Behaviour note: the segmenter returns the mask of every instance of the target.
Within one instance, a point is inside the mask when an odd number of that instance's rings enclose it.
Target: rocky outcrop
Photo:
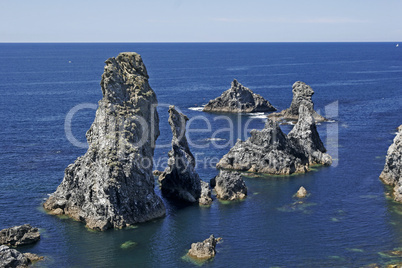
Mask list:
[[[296,124],[287,136],[289,140],[294,146],[296,148],[300,148],[309,161],[309,165],[332,165],[332,157],[326,154],[326,149],[323,144],[319,136],[316,126],[315,121],[308,106],[308,103],[302,102],[299,108],[299,118]]]
[[[245,141],[238,140],[234,147],[217,163],[217,168],[280,175],[287,175],[295,173],[303,173],[308,171],[310,165],[315,164],[330,165],[333,159],[327,154],[325,154],[325,148],[321,141],[311,114],[304,111],[308,111],[305,106],[301,105],[300,108],[301,115],[297,123],[287,137],[282,131],[277,122],[268,119],[263,130],[254,130],[250,131],[251,137]]]
[[[11,268],[16,267],[20,268],[27,267],[31,262],[25,255],[14,249],[9,248],[9,247],[4,245],[0,245],[0,267]]]
[[[305,189],[302,185],[296,193],[295,196],[298,198],[305,198],[307,195],[308,194],[306,189]]]
[[[201,180],[201,195],[199,199],[199,204],[203,206],[209,206],[211,205],[213,201],[211,195],[211,190],[208,183]]]
[[[276,111],[276,108],[274,107],[266,100],[261,96],[252,92],[249,88],[245,87],[239,83],[235,78],[231,84],[231,88],[222,93],[222,95],[213,100],[210,100],[203,109],[204,112],[213,112],[236,113],[242,113],[265,112],[269,112]]]
[[[217,198],[221,200],[225,200],[229,201],[240,200],[246,198],[247,194],[247,189],[246,185],[239,172],[232,172],[224,170],[221,170],[218,176],[215,177],[215,190]]]
[[[108,58],[101,81],[101,86],[103,97],[99,102],[99,107],[96,112],[96,117],[86,135],[89,147],[85,155],[79,158],[66,168],[64,179],[55,192],[44,202],[44,207],[52,214],[65,214],[76,220],[84,221],[88,227],[92,229],[105,230],[109,228],[119,228],[154,219],[165,215],[165,207],[160,197],[154,193],[154,178],[152,174],[154,147],[155,141],[159,135],[159,118],[156,110],[157,102],[156,95],[149,85],[147,72],[140,55],[131,52],[121,53],[115,58]]]
[[[215,238],[213,234],[210,237],[202,242],[192,243],[191,248],[188,253],[189,256],[196,259],[200,259],[204,260],[213,258],[216,254],[216,244],[222,239],[220,238]]]
[[[389,185],[394,186],[394,199],[399,202],[402,202],[402,125],[398,127],[398,132],[391,145],[388,149],[385,163],[383,171],[380,175],[380,179],[385,183]]]
[[[193,203],[199,200],[201,193],[201,181],[199,176],[195,169],[196,162],[194,157],[189,148],[187,140],[185,135],[187,116],[177,111],[174,106],[169,106],[169,118],[168,120],[173,134],[172,143],[172,148],[169,152],[168,166],[159,178],[161,185],[161,190],[163,195],[169,198]]]
[[[314,93],[313,89],[308,85],[301,81],[297,81],[292,85],[293,98],[291,104],[289,108],[277,113],[270,114],[269,117],[275,120],[280,120],[280,119],[297,121],[299,117],[299,108],[302,102],[306,106],[308,110],[315,120],[317,122],[326,121],[327,119],[318,114],[314,109],[314,105],[312,100],[312,96]]]
[[[38,228],[32,227],[28,224],[24,224],[26,225],[17,226],[6,229],[1,230],[0,233],[0,244],[11,246],[20,246],[25,245],[32,244],[40,240],[40,234]]]

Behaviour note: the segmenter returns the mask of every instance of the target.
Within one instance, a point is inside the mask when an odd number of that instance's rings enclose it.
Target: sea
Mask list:
[[[402,204],[395,203],[387,194],[392,191],[379,180],[387,151],[402,120],[402,48],[390,43],[38,43],[0,44],[0,229],[28,223],[41,229],[41,241],[18,249],[23,252],[31,252],[45,257],[45,261],[35,263],[35,267],[309,267],[360,267],[402,262]],[[100,82],[105,60],[127,50],[141,54],[148,71],[150,85],[156,93],[159,102],[160,132],[154,159],[154,169],[164,170],[172,136],[168,121],[168,106],[173,105],[188,117],[187,134],[191,150],[197,161],[196,169],[202,179],[207,182],[218,174],[215,164],[238,139],[246,140],[252,129],[263,129],[267,114],[228,115],[201,112],[202,106],[228,89],[233,78],[271,102],[279,110],[289,107],[292,99],[292,83],[302,81],[313,87],[315,110],[332,120],[317,124],[318,132],[334,162],[331,167],[313,167],[310,173],[291,176],[260,176],[245,174],[244,179],[248,189],[247,199],[239,202],[221,202],[215,199],[211,207],[182,204],[163,199],[167,209],[166,217],[137,225],[127,229],[98,232],[88,230],[83,223],[46,214],[42,207],[44,201],[62,181],[65,168],[86,152],[85,134],[94,120],[96,105],[102,97]],[[212,234],[221,238],[215,258],[204,263],[195,263],[184,256],[193,243],[207,238]],[[302,185],[310,195],[300,202],[293,196]],[[283,124],[281,129],[286,133],[292,129],[292,124]],[[160,196],[160,190],[155,177],[155,190]]]

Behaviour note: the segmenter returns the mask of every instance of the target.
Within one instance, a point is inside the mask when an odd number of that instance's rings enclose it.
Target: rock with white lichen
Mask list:
[[[44,202],[44,208],[54,215],[65,214],[76,220],[85,222],[88,228],[100,230],[105,230],[111,228],[120,228],[151,220],[165,215],[165,207],[161,199],[154,191],[154,177],[152,173],[152,160],[154,153],[155,141],[159,135],[159,120],[156,108],[157,104],[156,96],[149,84],[147,70],[139,54],[131,52],[126,52],[107,60],[101,82],[103,98],[100,100],[95,119],[86,135],[89,147],[87,152],[66,168],[64,179],[53,194]]]
[[[269,112],[276,111],[276,108],[271,105],[269,101],[265,100],[261,95],[253,93],[249,88],[245,87],[241,84],[240,84],[235,78],[231,84],[231,88],[222,93],[222,95],[208,102],[203,109],[204,112],[212,112],[235,113],[242,113],[265,112]]]

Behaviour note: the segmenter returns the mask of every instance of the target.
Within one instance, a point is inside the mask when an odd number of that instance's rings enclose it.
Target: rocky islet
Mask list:
[[[152,159],[154,152],[154,145],[159,133],[159,118],[156,110],[157,102],[156,96],[149,84],[147,70],[139,54],[130,52],[121,53],[115,58],[108,58],[102,75],[101,86],[103,97],[99,102],[95,120],[86,135],[89,146],[87,153],[66,168],[64,179],[55,192],[44,202],[44,208],[52,214],[65,214],[76,220],[84,221],[89,229],[105,230],[111,228],[120,228],[161,217],[165,215],[165,207],[161,199],[154,191],[154,177],[152,173]]]
[[[261,95],[253,93],[249,88],[245,87],[241,84],[234,78],[230,88],[222,93],[221,96],[209,101],[204,107],[203,110],[205,112],[211,112],[234,113],[244,113],[267,112],[271,112],[276,111],[276,108],[271,105],[269,101],[265,100]]]

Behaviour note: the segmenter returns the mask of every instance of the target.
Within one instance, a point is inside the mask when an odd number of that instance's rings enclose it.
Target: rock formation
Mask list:
[[[55,192],[44,202],[44,207],[52,214],[65,214],[77,220],[86,222],[87,227],[92,229],[105,230],[109,228],[119,228],[165,216],[165,207],[160,197],[154,193],[154,178],[152,174],[154,147],[155,141],[159,135],[159,118],[156,110],[157,102],[156,95],[148,83],[148,75],[140,55],[131,52],[121,53],[115,58],[109,58],[106,62],[101,82],[103,97],[100,101],[94,122],[86,134],[89,148],[85,155],[79,158],[66,168],[64,179]]]
[[[40,234],[38,228],[31,227],[29,224],[24,224],[26,225],[17,226],[6,229],[1,230],[0,233],[0,244],[11,246],[20,246],[34,243],[40,240]]]
[[[242,113],[265,112],[271,112],[277,110],[270,103],[261,96],[252,92],[249,88],[245,87],[239,83],[235,78],[231,84],[231,88],[222,93],[222,95],[213,100],[210,100],[203,110],[205,112],[213,112],[236,113]]]
[[[230,201],[239,200],[246,198],[247,194],[247,188],[244,182],[240,173],[238,172],[232,172],[224,170],[221,170],[218,176],[215,177],[215,191],[218,199]]]
[[[314,105],[312,101],[312,96],[314,92],[310,86],[301,81],[297,81],[292,85],[293,98],[291,104],[289,108],[277,113],[270,114],[269,117],[275,120],[279,119],[292,120],[297,121],[299,116],[299,108],[301,103],[304,103],[310,112],[310,113],[314,118],[316,122],[326,121],[327,119],[318,114],[314,109]]]
[[[332,165],[332,157],[325,153],[326,149],[323,144],[319,136],[316,126],[315,121],[308,106],[308,103],[302,102],[299,108],[299,118],[296,124],[291,131],[287,134],[288,139],[296,146],[293,147],[298,147],[302,149],[305,156],[307,156],[309,161],[309,165],[313,165],[317,164],[322,165]]]
[[[0,245],[0,267],[10,268],[13,267],[20,267],[18,268],[28,267],[28,266],[31,262],[25,255],[14,249],[9,248],[9,247],[4,245]]]
[[[319,137],[313,118],[304,105],[300,105],[300,109],[301,115],[293,130],[286,136],[281,130],[278,123],[268,118],[263,130],[259,131],[255,130],[250,131],[251,137],[245,141],[238,140],[234,147],[217,163],[217,168],[280,175],[288,175],[294,173],[303,173],[309,171],[309,165],[315,164],[330,165],[333,159],[327,154],[325,154],[325,149]]]
[[[213,201],[211,197],[211,190],[208,183],[201,180],[201,195],[199,199],[199,204],[205,206],[209,206],[211,205]]]
[[[399,202],[402,202],[402,125],[398,127],[398,132],[391,145],[388,149],[384,168],[379,178],[385,183],[389,185],[394,186],[394,199]]]
[[[188,253],[189,256],[196,259],[202,259],[204,260],[213,258],[215,256],[216,252],[215,250],[217,242],[218,242],[222,239],[220,238],[215,238],[212,234],[210,237],[202,242],[192,243],[191,248]]]
[[[308,194],[306,189],[305,189],[302,185],[296,193],[295,196],[298,198],[305,198],[307,195]]]
[[[174,106],[169,106],[169,122],[173,134],[172,143],[172,148],[169,152],[168,166],[159,178],[161,185],[161,190],[163,195],[169,198],[195,203],[199,200],[201,193],[201,181],[198,174],[195,170],[195,159],[189,148],[187,140],[185,135],[187,116],[181,113],[177,112]]]

